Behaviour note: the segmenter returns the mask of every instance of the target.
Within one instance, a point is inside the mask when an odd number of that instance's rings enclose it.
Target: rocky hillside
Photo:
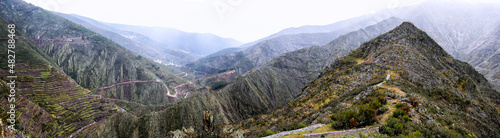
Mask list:
[[[85,17],[73,14],[55,13],[56,14],[67,19],[84,27],[102,35],[123,47],[138,54],[142,56],[147,57],[153,60],[161,61],[163,64],[178,65],[184,64],[189,62],[193,62],[197,57],[193,54],[188,53],[180,50],[176,50],[170,46],[155,41],[145,36],[138,33],[127,31],[119,30],[98,21]]]
[[[498,91],[500,91],[500,35],[500,24],[496,27],[496,31],[489,36],[488,37],[485,42],[470,52],[470,57],[474,57],[469,63],[474,67],[489,80],[493,87]]]
[[[391,136],[420,134],[426,137],[440,136],[445,137],[465,136],[492,137],[499,135],[499,93],[490,87],[488,81],[471,66],[454,58],[446,53],[432,38],[409,22],[404,23],[388,32],[362,44],[359,48],[346,56],[338,59],[325,70],[318,78],[307,85],[300,94],[284,107],[272,113],[258,116],[247,120],[237,126],[251,130],[250,136],[264,135],[267,130],[278,131],[284,131],[296,128],[298,124],[305,124],[328,123],[332,130],[358,128],[356,127],[374,126],[378,127],[380,135],[387,135]]]
[[[82,87],[60,69],[52,59],[43,52],[40,47],[31,41],[28,36],[24,35],[21,28],[16,25],[15,49],[9,49],[15,51],[16,63],[14,67],[17,77],[16,81],[15,106],[16,125],[13,127],[18,131],[11,131],[7,129],[9,114],[6,113],[12,109],[8,106],[11,104],[8,99],[10,94],[9,78],[7,78],[10,69],[7,65],[7,60],[1,60],[0,74],[2,78],[0,82],[0,112],[2,137],[7,136],[17,137],[22,134],[34,137],[68,137],[82,128],[92,123],[105,121],[106,117],[116,113],[118,108],[109,100],[96,95],[92,95],[90,91]],[[7,42],[7,24],[11,24],[0,17],[0,34],[2,34],[1,41]],[[7,57],[7,43],[2,42],[0,48],[1,51],[0,56]]]

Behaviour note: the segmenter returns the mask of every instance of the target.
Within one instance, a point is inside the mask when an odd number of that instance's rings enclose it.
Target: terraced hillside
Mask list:
[[[16,62],[15,69],[17,77],[16,82],[16,122],[15,128],[19,131],[15,133],[6,134],[13,136],[22,133],[26,134],[32,137],[67,137],[81,128],[87,125],[101,120],[105,120],[107,116],[116,113],[117,107],[106,100],[95,95],[91,95],[89,90],[82,87],[64,73],[52,62],[43,53],[39,54],[41,50],[21,33],[16,33],[17,37],[16,42]],[[6,76],[11,75],[8,69],[6,60],[0,61],[1,66],[0,73],[2,80],[0,83],[0,91],[2,96],[0,98],[0,118],[7,118],[7,109],[10,109],[8,99],[9,91]],[[7,34],[5,21],[0,19],[0,30],[1,34]],[[1,51],[7,51],[7,43],[1,43]],[[9,124],[6,119],[2,119],[2,124]],[[2,131],[7,130],[5,125],[1,127]],[[0,54],[3,57],[7,57],[6,52]]]
[[[272,113],[258,116],[242,122],[238,126],[249,130],[252,136],[265,135],[267,130],[276,132],[285,131],[297,128],[298,124],[305,124],[304,126],[321,123],[328,124],[330,131],[374,126],[379,127],[377,135],[395,136],[400,135],[422,135],[426,137],[440,136],[445,137],[473,136],[482,137],[494,137],[499,135],[500,117],[498,98],[500,94],[491,87],[486,79],[467,63],[456,60],[445,52],[432,38],[409,22],[404,23],[388,32],[362,44],[359,48],[346,56],[338,59],[315,80],[308,84],[299,95],[284,107]],[[294,136],[303,134],[289,135]]]

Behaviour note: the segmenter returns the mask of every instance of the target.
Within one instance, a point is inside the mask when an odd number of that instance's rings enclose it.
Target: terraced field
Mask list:
[[[18,77],[17,83],[18,91],[16,107],[16,117],[19,123],[18,127],[28,129],[23,131],[29,132],[32,137],[67,137],[74,132],[87,125],[100,120],[114,113],[118,109],[114,105],[96,95],[90,95],[90,91],[81,87],[59,70],[47,65],[38,65],[18,63],[17,67],[17,73],[22,75]],[[3,96],[0,100],[3,109],[7,109],[7,100]],[[7,76],[6,70],[0,70],[1,76]]]

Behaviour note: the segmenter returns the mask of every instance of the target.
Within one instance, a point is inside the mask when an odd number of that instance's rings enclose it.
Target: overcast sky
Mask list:
[[[52,11],[77,14],[105,22],[146,26],[157,26],[175,28],[188,32],[211,33],[223,37],[232,38],[244,42],[250,42],[277,32],[283,29],[291,27],[297,27],[305,25],[324,25],[350,18],[372,13],[386,9],[403,6],[414,5],[422,2],[425,0],[24,0],[30,3]],[[490,2],[496,0],[478,0],[485,2]]]

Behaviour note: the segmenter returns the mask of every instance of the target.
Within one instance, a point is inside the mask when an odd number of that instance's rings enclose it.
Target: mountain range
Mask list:
[[[237,136],[254,137],[269,136],[273,137],[286,136],[310,137],[331,136],[354,136],[367,135],[371,137],[398,136],[449,137],[495,137],[500,135],[500,106],[498,62],[498,41],[500,30],[498,5],[470,5],[441,2],[425,2],[420,5],[387,10],[323,26],[307,26],[286,29],[264,38],[246,44],[209,34],[189,33],[169,28],[147,27],[107,23],[101,22],[79,15],[51,12],[19,0],[0,1],[0,35],[8,34],[6,24],[16,24],[16,51],[18,56],[16,70],[18,78],[17,99],[23,99],[16,103],[17,131],[5,131],[8,106],[8,85],[4,76],[0,83],[0,112],[2,136],[13,137],[24,134],[33,137],[175,137],[181,135],[186,137]],[[0,75],[7,76],[9,67],[1,66]],[[7,51],[7,43],[2,43],[1,51]],[[6,65],[7,60],[1,60],[0,65]],[[6,52],[1,52],[0,56],[7,57]]]

